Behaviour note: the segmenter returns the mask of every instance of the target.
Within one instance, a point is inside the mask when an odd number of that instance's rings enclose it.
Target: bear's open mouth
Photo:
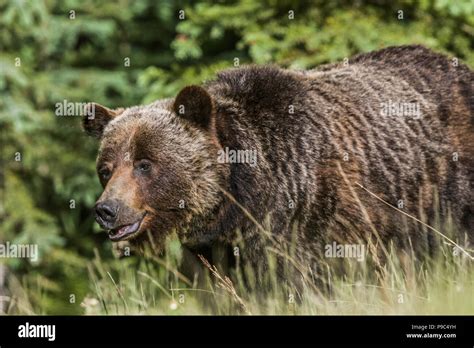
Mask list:
[[[117,241],[129,239],[134,236],[138,234],[139,230],[140,230],[141,224],[146,214],[144,214],[139,220],[131,224],[121,226],[117,228],[113,229],[109,231],[109,236],[110,240],[115,241]]]

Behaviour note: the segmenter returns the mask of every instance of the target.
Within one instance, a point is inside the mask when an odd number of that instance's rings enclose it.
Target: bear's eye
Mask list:
[[[109,179],[111,175],[111,171],[106,167],[104,167],[100,169],[98,173],[101,179],[106,180],[108,180]]]
[[[146,160],[140,160],[136,165],[136,169],[137,169],[142,172],[147,172],[151,169],[151,165],[150,161]]]

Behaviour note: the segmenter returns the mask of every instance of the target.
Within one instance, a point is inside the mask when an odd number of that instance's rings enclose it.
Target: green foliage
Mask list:
[[[87,264],[94,256],[94,247],[108,260],[113,259],[109,242],[98,232],[91,215],[91,209],[100,190],[94,167],[96,143],[82,134],[79,117],[55,116],[55,104],[64,100],[75,102],[95,101],[110,107],[133,105],[175,95],[184,85],[197,84],[213,77],[217,71],[240,64],[257,63],[274,63],[286,67],[304,69],[389,45],[420,43],[455,56],[474,67],[474,5],[472,0],[400,0],[388,2],[372,1],[291,1],[265,0],[206,1],[124,0],[120,1],[76,0],[0,0],[0,83],[1,169],[0,240],[39,244],[41,260],[36,264],[16,260],[9,265],[21,285],[32,293],[32,306],[42,313],[82,313],[85,309],[77,305],[88,292]],[[68,299],[70,294],[76,294],[78,303],[71,305]],[[404,19],[398,18],[401,9]]]

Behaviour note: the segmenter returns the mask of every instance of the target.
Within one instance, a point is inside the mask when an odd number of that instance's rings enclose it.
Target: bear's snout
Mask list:
[[[147,215],[146,211],[137,210],[127,205],[123,201],[114,199],[107,199],[103,200],[99,200],[94,207],[95,210],[96,220],[101,227],[108,232],[109,238],[113,241],[127,240],[135,237],[142,232],[145,227],[143,221]]]
[[[117,219],[118,213],[118,204],[116,201],[112,201],[108,200],[103,202],[98,202],[95,207],[96,220],[102,228],[109,229],[113,228]]]

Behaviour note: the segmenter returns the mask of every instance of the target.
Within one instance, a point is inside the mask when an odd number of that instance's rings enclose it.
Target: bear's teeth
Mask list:
[[[132,224],[123,226],[117,229],[109,231],[109,236],[113,238],[120,238],[124,236],[128,235],[137,231],[140,225],[141,221],[141,220]]]

